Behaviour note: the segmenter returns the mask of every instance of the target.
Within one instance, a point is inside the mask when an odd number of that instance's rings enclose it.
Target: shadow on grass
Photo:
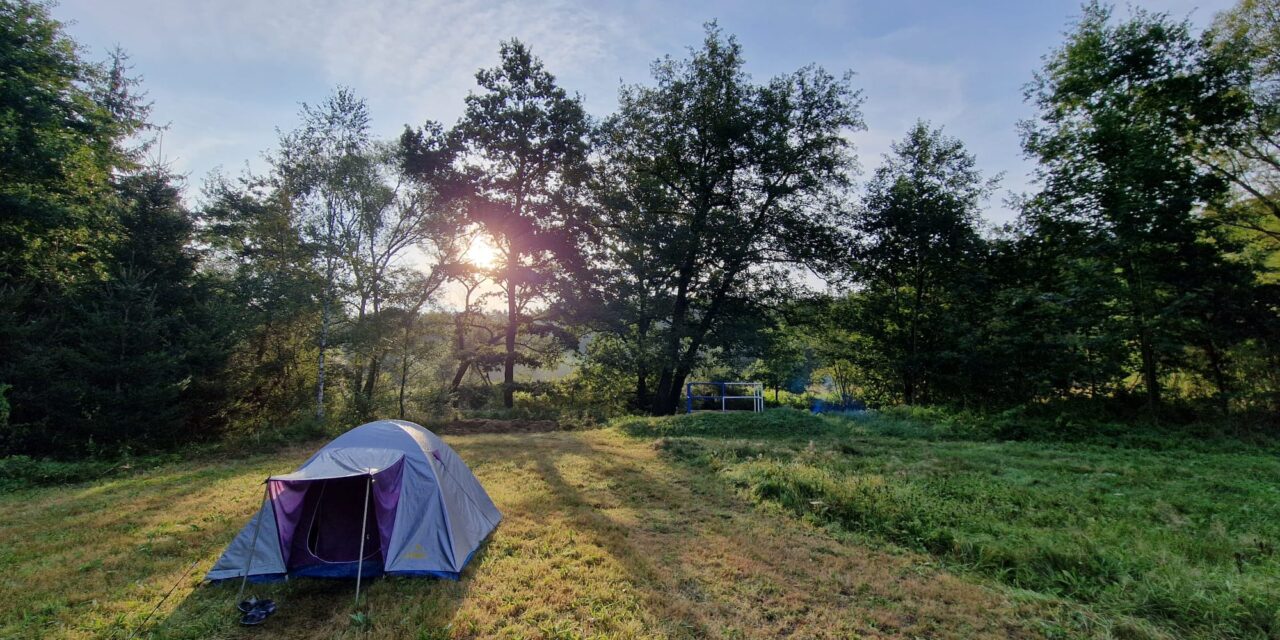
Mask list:
[[[1031,635],[991,593],[915,565],[912,559],[845,547],[820,533],[783,518],[759,513],[713,476],[659,459],[651,448],[622,438],[611,442],[604,436],[557,443],[557,447],[528,446],[509,452],[508,462],[531,471],[551,492],[554,514],[602,549],[625,570],[643,601],[645,623],[671,637],[696,638],[852,637],[905,634],[935,637],[1026,637]],[[521,510],[542,506],[535,494]]]
[[[360,604],[355,604],[355,580],[303,578],[273,583],[249,584],[244,594],[276,600],[279,610],[260,628],[241,628],[235,604],[240,582],[231,580],[216,584],[203,584],[183,599],[167,618],[150,631],[152,638],[248,637],[266,634],[273,638],[305,638],[359,636],[413,637],[429,639],[450,637],[450,622],[471,588],[474,569],[484,562],[486,547],[482,546],[458,581],[431,578],[382,576],[365,581],[361,588]],[[367,624],[352,618],[357,612],[367,616]],[[412,629],[416,635],[406,635],[406,629]]]
[[[696,591],[696,579],[681,569],[678,563],[664,562],[664,558],[650,556],[639,549],[628,540],[628,527],[612,519],[605,510],[597,509],[589,498],[565,478],[554,461],[545,456],[537,456],[533,461],[539,474],[558,501],[567,507],[586,507],[569,510],[568,517],[578,531],[587,533],[611,556],[625,567],[635,582],[650,588],[650,592],[667,592],[670,587],[681,585]],[[643,487],[660,491],[663,482],[671,482],[670,478],[661,482],[635,465],[602,462],[610,458],[588,445],[588,454],[600,460],[599,469],[603,476],[621,480],[625,486]],[[666,606],[670,600],[659,601],[649,596],[647,605],[663,609],[660,617],[669,625],[693,638],[712,637],[711,629],[689,609]],[[621,506],[654,514],[654,504],[669,504],[668,500],[656,500],[628,491]],[[687,528],[672,541],[668,551],[677,552],[693,544],[701,544],[693,530]],[[641,528],[653,527],[655,520],[640,523]]]

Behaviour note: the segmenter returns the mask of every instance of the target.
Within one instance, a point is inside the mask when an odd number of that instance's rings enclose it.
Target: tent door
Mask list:
[[[307,507],[305,530],[293,538],[293,553],[289,554],[290,569],[316,563],[333,564],[354,563],[360,559],[360,529],[364,522],[378,522],[378,516],[374,511],[374,504],[370,503],[367,515],[360,515],[365,503],[365,487],[368,476],[354,476],[328,480],[318,480],[307,487]],[[365,530],[365,561],[381,561],[381,546],[376,525]]]
[[[375,575],[382,570],[398,507],[403,465],[402,460],[372,475],[372,485],[368,475],[302,480],[272,480],[271,488],[286,572],[292,575],[308,575],[320,577],[356,577],[363,568],[364,575]],[[360,557],[362,524],[364,525],[363,562]]]
[[[315,491],[318,495],[305,533],[306,555],[325,563],[352,563],[358,560],[362,524],[366,522],[377,523],[377,517],[373,504],[368,504],[367,520],[359,513],[364,505],[364,494],[367,476],[318,481],[318,486],[309,487],[308,493]],[[379,559],[382,553],[377,527],[366,528],[364,541],[365,561]]]

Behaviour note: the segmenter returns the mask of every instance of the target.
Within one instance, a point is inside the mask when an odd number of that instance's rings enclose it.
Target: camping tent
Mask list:
[[[439,437],[415,423],[385,419],[351,429],[322,448],[293,473],[268,477],[262,507],[231,543],[205,578],[213,581],[246,578],[258,581],[294,576],[355,577],[378,575],[424,575],[456,579],[475,551],[502,517],[467,465]]]

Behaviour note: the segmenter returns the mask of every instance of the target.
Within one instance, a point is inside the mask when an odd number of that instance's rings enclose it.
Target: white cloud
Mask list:
[[[1030,113],[1019,92],[1041,54],[1053,47],[1079,3],[1064,0],[1048,9],[994,12],[977,29],[937,16],[950,6],[939,1],[937,9],[910,1],[893,8],[843,0],[822,0],[799,7],[787,4],[717,0],[695,6],[673,0],[552,0],[383,0],[360,2],[333,0],[208,0],[200,3],[163,0],[64,0],[54,15],[77,22],[70,31],[96,54],[117,43],[131,52],[156,105],[155,120],[172,125],[165,137],[165,154],[197,184],[216,165],[234,173],[246,162],[261,168],[260,154],[275,144],[275,127],[292,128],[300,101],[317,102],[336,84],[350,85],[369,101],[378,135],[395,136],[403,124],[456,120],[477,69],[496,63],[498,41],[515,36],[529,43],[566,88],[583,93],[590,112],[601,116],[614,109],[619,82],[646,82],[649,62],[663,54],[681,55],[700,38],[702,21],[718,17],[725,30],[740,35],[756,80],[813,61],[836,73],[853,68],[866,95],[865,114],[870,130],[854,135],[866,173],[917,118],[927,119],[966,141],[987,173],[1007,171],[1006,188],[1024,190],[1029,163],[1021,157],[1014,122]],[[1150,0],[1141,6],[1187,16],[1202,25],[1233,0]],[[1010,217],[996,201],[992,206],[995,219]],[[1014,38],[1030,29],[1033,38]]]
[[[334,85],[350,85],[369,100],[378,133],[395,136],[401,126],[434,119],[450,122],[460,114],[464,95],[473,87],[475,70],[497,63],[497,42],[516,36],[529,44],[567,88],[594,92],[588,104],[611,108],[618,77],[611,72],[645,47],[624,16],[599,11],[589,2],[565,0],[542,4],[506,1],[453,0],[352,3],[333,0],[286,0],[275,2],[231,0],[195,4],[154,0],[108,3],[79,0],[60,5],[55,14],[76,20],[70,31],[95,53],[118,42],[130,52],[156,104],[155,120],[172,124],[165,143],[178,168],[192,172],[197,180],[214,166],[237,167],[246,159],[252,162],[275,141],[274,128],[291,126],[299,103],[319,101]]]

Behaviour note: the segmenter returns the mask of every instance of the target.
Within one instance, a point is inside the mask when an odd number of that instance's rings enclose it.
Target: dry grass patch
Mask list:
[[[127,637],[132,631],[154,638],[228,638],[267,634],[281,638],[676,638],[1025,637],[1031,635],[1004,595],[933,569],[918,556],[841,543],[820,530],[778,512],[753,508],[714,476],[663,459],[647,444],[607,430],[537,434],[456,436],[447,438],[477,473],[506,518],[459,582],[394,578],[373,580],[361,607],[370,623],[353,624],[350,582],[303,580],[253,587],[261,596],[276,598],[282,608],[263,631],[237,628],[232,608],[235,585],[201,585],[199,579],[256,506],[263,476],[296,466],[310,449],[239,461],[177,465],[160,473],[83,486],[22,492],[0,497],[0,561],[11,569],[0,576],[0,637]],[[143,617],[176,581],[179,587],[144,629],[137,629]],[[187,579],[178,579],[194,559],[199,562]]]

